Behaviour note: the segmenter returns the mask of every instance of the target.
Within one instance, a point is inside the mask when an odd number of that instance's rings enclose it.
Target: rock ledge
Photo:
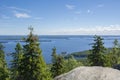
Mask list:
[[[55,78],[54,80],[120,80],[120,71],[115,69],[104,67],[99,67],[96,66],[92,67],[80,67],[76,68],[69,72],[61,75]]]

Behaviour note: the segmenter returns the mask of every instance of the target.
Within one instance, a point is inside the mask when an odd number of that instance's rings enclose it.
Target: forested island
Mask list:
[[[5,53],[3,49],[6,47],[1,44],[0,45],[0,80],[52,80],[57,76],[62,75],[60,74],[66,73],[75,68],[81,66],[98,66],[114,68],[120,69],[119,65],[120,63],[120,46],[118,40],[114,40],[113,44],[115,45],[111,48],[107,48],[105,47],[103,42],[103,38],[100,36],[95,35],[94,38],[94,43],[90,44],[92,45],[92,48],[91,49],[86,51],[69,54],[62,53],[57,55],[56,48],[55,46],[52,50],[52,53],[50,53],[52,57],[51,63],[49,64],[46,63],[42,55],[42,51],[39,46],[41,46],[38,44],[40,44],[37,36],[33,34],[33,28],[31,27],[29,28],[30,32],[26,39],[24,37],[25,45],[21,45],[20,43],[17,43],[15,48],[15,52],[11,53],[13,59],[12,59],[10,63],[11,63],[9,68],[5,59]],[[83,44],[82,46],[84,46]]]

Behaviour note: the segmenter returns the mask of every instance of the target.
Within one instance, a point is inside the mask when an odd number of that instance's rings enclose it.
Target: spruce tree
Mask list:
[[[65,72],[64,67],[64,60],[63,56],[59,55],[57,55],[56,50],[56,48],[51,49],[53,50],[52,55],[52,65],[51,69],[52,75],[53,78]]]
[[[4,46],[0,43],[0,80],[8,80],[9,78],[7,65],[5,59],[5,54],[3,48],[4,50]]]
[[[22,80],[51,80],[51,76],[47,68],[47,66],[43,58],[41,49],[39,48],[39,44],[37,36],[36,37],[33,33],[33,28],[31,27],[28,29],[30,30],[30,34],[28,36],[25,41],[26,43],[27,44],[23,46],[24,52],[22,62],[22,69],[20,73],[21,74],[23,78]]]
[[[113,43],[113,49],[112,47],[111,51],[108,56],[109,56],[109,58],[111,66],[112,68],[115,64],[116,66],[119,62],[120,53],[119,55],[120,49],[119,51],[120,47],[119,49],[119,44],[117,39],[115,39]]]
[[[106,49],[104,46],[104,44],[102,40],[104,39],[99,36],[94,36],[94,41],[91,51],[90,49],[91,53],[91,54],[88,55],[88,59],[91,66],[107,66],[107,62],[106,64],[107,60],[106,62],[106,57],[104,53],[105,53]]]
[[[21,45],[19,44],[21,43],[17,43],[15,50],[14,54],[13,52],[12,54],[13,60],[10,62],[12,62],[11,65],[11,80],[21,80],[21,76],[19,72],[21,71],[21,65],[22,67],[21,61],[23,57],[23,50]]]
[[[53,51],[51,57],[52,55],[52,63],[56,62],[57,57],[56,48],[55,46],[52,50]]]

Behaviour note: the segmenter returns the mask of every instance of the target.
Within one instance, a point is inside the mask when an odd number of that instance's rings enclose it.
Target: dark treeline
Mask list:
[[[104,47],[103,38],[99,36],[94,36],[94,43],[92,44],[92,48],[87,55],[86,59],[84,59],[80,60],[75,58],[72,55],[66,58],[66,56],[64,53],[58,54],[57,54],[55,46],[52,50],[52,53],[50,53],[52,57],[52,63],[50,64],[46,64],[42,55],[42,51],[39,46],[38,36],[37,38],[37,36],[33,34],[33,28],[31,27],[29,28],[30,32],[29,35],[23,40],[27,43],[26,44],[22,46],[20,43],[17,43],[15,48],[15,52],[11,53],[11,54],[13,58],[11,61],[10,68],[7,67],[7,64],[5,60],[5,55],[4,50],[3,52],[4,47],[1,43],[0,46],[0,80],[53,80],[54,78],[55,77],[59,75],[67,72],[79,66],[95,66],[112,67],[119,68],[120,60],[120,47],[118,42],[116,39],[113,43],[114,45],[112,49],[108,51],[107,48]]]

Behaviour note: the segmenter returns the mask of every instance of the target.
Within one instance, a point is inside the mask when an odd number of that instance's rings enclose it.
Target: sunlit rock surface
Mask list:
[[[115,69],[103,67],[80,67],[76,68],[69,72],[61,75],[55,78],[54,80],[120,80],[120,71]]]

